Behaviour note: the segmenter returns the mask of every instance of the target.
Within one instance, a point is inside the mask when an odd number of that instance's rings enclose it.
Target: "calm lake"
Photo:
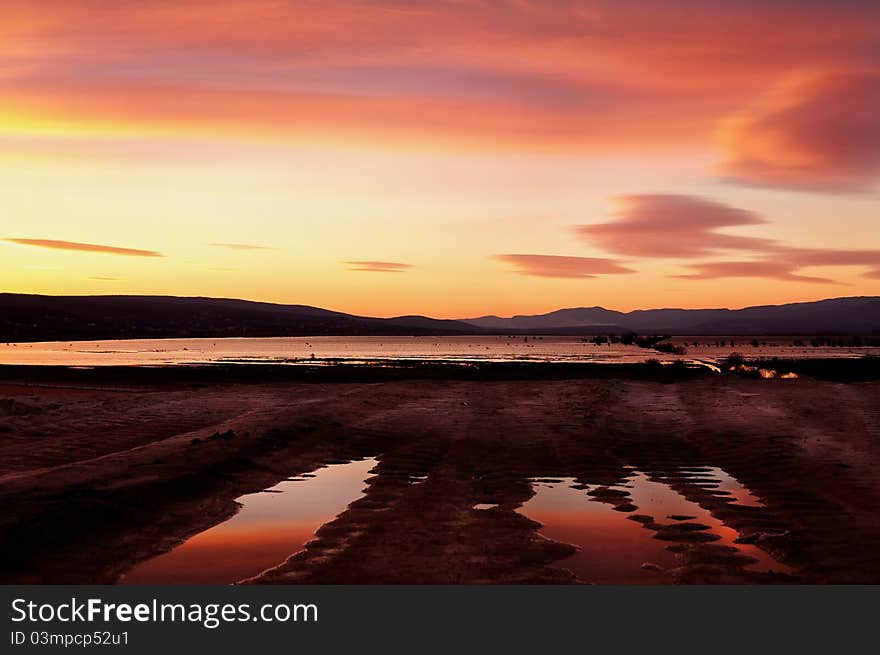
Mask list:
[[[154,366],[222,363],[267,363],[298,364],[340,361],[357,362],[381,360],[478,361],[528,361],[632,363],[651,358],[667,361],[681,359],[715,363],[735,351],[749,357],[803,358],[808,357],[851,357],[880,354],[880,348],[822,347],[795,346],[791,337],[762,338],[756,347],[751,337],[677,337],[670,340],[686,348],[686,355],[678,357],[631,345],[589,343],[578,337],[487,336],[405,337],[338,337],[226,338],[216,339],[162,339],[0,344],[0,364],[58,365],[63,366],[140,365]]]

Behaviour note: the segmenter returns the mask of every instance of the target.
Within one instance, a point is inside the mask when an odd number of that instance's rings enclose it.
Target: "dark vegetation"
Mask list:
[[[793,340],[792,344],[796,347],[805,347],[808,345],[815,348],[822,347],[880,347],[880,337],[870,336],[853,335],[851,336],[819,336],[813,337],[807,340],[799,339]]]
[[[687,353],[687,349],[683,346],[676,345],[667,341],[654,344],[654,349],[663,353],[675,355],[684,355]]]
[[[665,364],[653,357],[642,362],[622,364],[529,362],[491,362],[467,363],[392,361],[352,363],[284,365],[272,364],[235,364],[162,367],[110,366],[82,369],[59,366],[32,366],[0,365],[0,380],[32,385],[83,384],[114,387],[130,385],[178,385],[193,387],[220,383],[241,384],[293,381],[323,383],[342,382],[355,383],[429,379],[470,380],[478,381],[596,379],[646,379],[669,382],[710,377],[716,375],[708,368],[680,360]],[[726,374],[739,367],[764,368],[779,372],[837,381],[859,381],[880,379],[880,357],[795,359],[750,359],[733,352],[720,366]]]
[[[516,380],[615,379],[651,379],[665,381],[707,377],[714,374],[707,368],[686,363],[675,366],[652,361],[609,365],[600,363],[504,362],[455,363],[381,360],[381,362],[282,365],[276,364],[231,364],[155,367],[121,366],[103,366],[87,369],[53,366],[0,365],[0,382],[14,380],[19,384],[92,384],[102,386],[150,385],[165,386],[171,384],[197,386],[221,383],[257,383],[289,381],[325,383],[338,382],[358,383],[403,380],[435,379],[489,381]]]
[[[670,335],[663,335],[641,336],[635,333],[630,332],[619,335],[614,334],[602,335],[598,335],[591,338],[584,338],[583,341],[587,343],[593,343],[597,345],[611,345],[615,344],[632,345],[647,349],[653,349],[659,352],[675,355],[684,355],[688,352],[685,346],[676,345],[668,341]]]

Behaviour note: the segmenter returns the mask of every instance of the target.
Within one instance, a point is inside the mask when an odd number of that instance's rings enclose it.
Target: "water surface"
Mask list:
[[[791,346],[791,341],[780,338],[756,349],[742,342],[735,347],[715,345],[709,340],[696,345],[679,337],[672,340],[681,344],[688,343],[687,354],[682,357],[667,355],[632,345],[614,344],[597,345],[578,337],[475,336],[415,337],[348,337],[223,338],[219,339],[155,339],[0,344],[0,364],[58,365],[63,366],[140,365],[156,366],[223,363],[273,363],[296,364],[401,360],[468,362],[493,361],[530,361],[620,363],[636,363],[652,357],[661,361],[687,360],[709,366],[736,350],[750,357],[806,358],[811,357],[850,357],[880,353],[880,348],[808,348]]]
[[[690,547],[694,539],[706,539],[704,543],[731,548],[754,560],[744,565],[748,570],[789,572],[788,568],[775,560],[765,551],[753,545],[734,543],[740,534],[698,504],[686,498],[664,482],[650,478],[640,471],[633,470],[624,482],[606,487],[580,485],[572,478],[564,478],[559,481],[533,480],[535,495],[522,505],[520,513],[543,524],[539,531],[544,537],[578,546],[578,553],[553,564],[571,570],[581,581],[599,584],[656,584],[670,582],[664,572],[680,564],[680,556],[668,548]],[[733,503],[761,505],[754,495],[721,469],[711,467],[693,480],[718,485],[731,492]],[[674,538],[658,538],[661,525],[681,530],[681,544]],[[646,526],[647,519],[640,521],[628,519],[632,515],[651,518],[657,527]],[[614,507],[625,503],[635,505],[636,510],[619,511]],[[617,496],[591,496],[589,492],[603,494],[608,489]],[[679,526],[703,526],[699,529],[675,528]],[[692,536],[697,532],[708,535],[704,538]]]
[[[120,582],[127,584],[231,584],[256,575],[284,561],[303,548],[319,528],[345,510],[350,503],[360,497],[370,470],[378,462],[372,458],[343,464],[331,465],[318,470],[312,475],[289,479],[262,492],[245,495],[236,500],[243,506],[232,518],[192,537],[170,551],[140,564],[126,574]]]

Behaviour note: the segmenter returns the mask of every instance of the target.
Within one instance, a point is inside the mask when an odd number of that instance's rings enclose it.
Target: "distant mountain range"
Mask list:
[[[385,319],[359,316],[302,305],[284,305],[231,299],[161,296],[49,296],[0,293],[0,342],[183,337],[229,337],[395,335],[533,334],[600,334],[634,332],[645,334],[713,335],[799,334],[880,334],[880,297],[850,297],[795,304],[759,306],[742,309],[655,309],[620,312],[597,307],[563,309],[545,314],[505,318],[490,316],[460,320],[444,320],[421,316],[403,316]]]
[[[598,333],[629,332],[699,335],[726,334],[730,335],[852,333],[866,334],[880,332],[880,297],[848,297],[793,304],[756,306],[740,309],[652,309],[621,312],[598,307],[563,309],[540,315],[523,315],[506,318],[486,316],[462,321],[489,330],[547,331],[554,333],[566,333],[587,330]]]
[[[0,342],[187,337],[244,337],[350,335],[440,335],[473,332],[475,328],[467,324],[418,316],[405,316],[386,319],[363,317],[302,305],[285,305],[230,299],[163,296],[56,296],[0,294]]]

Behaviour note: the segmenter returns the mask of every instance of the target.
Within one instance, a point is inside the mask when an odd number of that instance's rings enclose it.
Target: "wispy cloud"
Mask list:
[[[789,248],[786,252],[786,258],[803,266],[867,266],[880,268],[880,250],[807,249]]]
[[[869,269],[862,273],[863,278],[880,279],[880,250],[797,249],[792,247],[784,253],[785,259],[800,267],[859,267]]]
[[[143,257],[164,257],[163,254],[155,251],[120,247],[98,244],[92,244],[59,240],[22,238],[6,238],[5,241],[18,244],[44,248],[77,251],[94,252],[99,253]]]
[[[262,245],[239,243],[211,243],[210,246],[224,248],[233,250],[248,251],[271,250],[274,248]]]
[[[671,276],[681,279],[710,280],[728,278],[759,278],[785,281],[830,284],[838,284],[833,280],[829,278],[800,275],[795,272],[799,267],[797,264],[783,261],[726,261],[695,264],[688,266],[695,272],[691,273]]]
[[[718,174],[744,184],[758,186],[846,192],[870,189],[880,178],[880,74],[833,72],[789,80],[762,98],[753,106],[724,120],[718,133],[724,159],[718,166]]]
[[[121,279],[116,277],[104,276],[91,276],[87,279],[99,281],[120,281]]]
[[[636,273],[635,270],[623,266],[613,259],[531,254],[498,254],[493,258],[512,265],[519,274],[541,277],[568,278],[594,278],[599,275]]]
[[[37,120],[127,125],[140,134],[147,127],[207,133],[282,138],[373,136],[384,144],[391,138],[500,143],[520,148],[547,143],[557,147],[638,147],[686,142],[703,144],[718,117],[786,71],[803,65],[874,66],[878,55],[875,3],[862,1],[687,3],[687,20],[659,0],[635,3],[505,0],[490,2],[365,2],[361,0],[285,1],[230,0],[226,2],[154,0],[155,10],[146,15],[135,3],[97,3],[92,0],[56,2],[49,14],[36,2],[6,0],[2,34],[6,59],[0,90],[5,108]],[[786,33],[768,32],[765,26],[783,23]]]
[[[349,266],[349,270],[354,271],[367,272],[400,273],[412,268],[412,264],[394,262],[376,261],[346,261],[345,264]]]

